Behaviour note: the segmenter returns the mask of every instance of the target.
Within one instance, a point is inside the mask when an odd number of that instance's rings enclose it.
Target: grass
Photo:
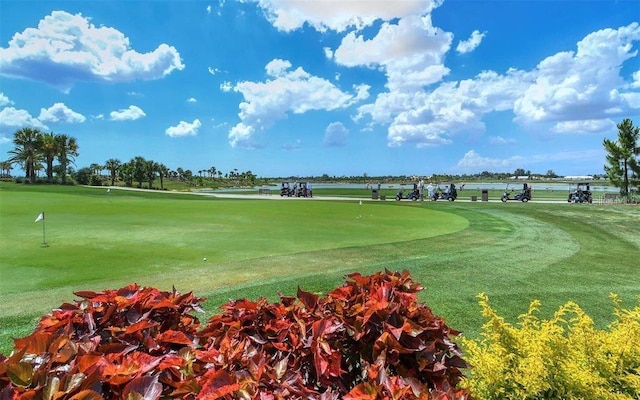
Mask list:
[[[34,327],[38,317],[65,301],[73,300],[73,290],[115,288],[133,282],[169,290],[173,284],[181,292],[191,291],[208,298],[205,307],[210,314],[230,298],[265,296],[275,300],[278,292],[293,294],[298,286],[308,291],[325,292],[340,284],[345,274],[353,272],[370,273],[386,268],[393,270],[408,269],[425,288],[420,297],[452,326],[470,336],[477,335],[482,323],[475,296],[485,291],[498,311],[510,319],[525,311],[532,298],[542,299],[544,312],[550,313],[569,299],[578,302],[601,326],[610,321],[612,308],[607,296],[614,291],[630,304],[640,292],[640,236],[638,230],[640,211],[637,207],[558,204],[411,202],[366,202],[361,208],[357,202],[307,201],[222,200],[183,194],[124,191],[69,187],[0,184],[0,352],[7,354],[11,348],[11,337],[25,336]],[[40,248],[42,225],[32,222],[41,210],[45,210],[48,248]]]

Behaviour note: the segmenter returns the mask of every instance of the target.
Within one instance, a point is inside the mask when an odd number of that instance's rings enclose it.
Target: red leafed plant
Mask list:
[[[15,341],[14,354],[0,362],[0,399],[141,399],[176,398],[193,400],[218,399],[341,399],[352,400],[397,399],[468,399],[467,393],[456,388],[466,364],[451,338],[458,334],[417,300],[416,293],[423,289],[406,273],[384,271],[368,276],[351,273],[343,286],[322,297],[298,289],[297,297],[281,296],[278,303],[270,303],[265,299],[231,301],[202,328],[190,312],[200,309],[200,300],[191,294],[181,295],[133,285],[116,291],[75,293],[84,299],[72,305],[66,304],[44,317],[31,335]]]
[[[65,399],[83,400],[131,398],[156,399],[171,392],[196,377],[191,368],[196,332],[200,328],[199,320],[189,313],[200,309],[201,300],[190,293],[185,295],[160,291],[154,288],[141,288],[135,284],[120,289],[101,292],[75,292],[82,299],[72,304],[65,304],[42,318],[33,333],[26,337],[15,340],[14,353],[0,364],[0,399]]]

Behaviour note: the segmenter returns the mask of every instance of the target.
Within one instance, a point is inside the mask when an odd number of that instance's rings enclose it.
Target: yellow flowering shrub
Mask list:
[[[505,399],[575,399],[583,400],[628,399],[640,399],[640,304],[632,309],[623,309],[617,296],[612,295],[615,319],[606,330],[595,329],[592,319],[575,303],[569,302],[559,308],[550,320],[541,319],[537,316],[541,303],[534,299],[526,313],[519,316],[517,324],[509,324],[490,307],[488,297],[480,293],[479,300],[486,322],[483,326],[480,339],[476,340],[461,338],[465,359],[473,366],[461,385],[469,389],[473,397],[480,400]]]

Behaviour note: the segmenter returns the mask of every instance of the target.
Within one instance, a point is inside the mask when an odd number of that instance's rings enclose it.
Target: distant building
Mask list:
[[[593,176],[591,175],[577,175],[575,176],[565,176],[564,179],[569,180],[593,180]]]
[[[515,180],[525,180],[529,179],[529,177],[528,175],[525,175],[521,176],[512,176],[508,179]]]

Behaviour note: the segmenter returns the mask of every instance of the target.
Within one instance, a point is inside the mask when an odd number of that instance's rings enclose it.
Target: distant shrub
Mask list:
[[[89,168],[85,167],[80,169],[73,174],[73,176],[77,183],[81,185],[89,185],[93,174],[93,171]]]
[[[90,178],[90,185],[93,186],[102,186],[102,179],[100,176],[93,174]]]
[[[463,383],[474,397],[481,399],[567,399],[596,400],[615,399],[640,399],[640,305],[631,310],[621,308],[619,299],[613,295],[615,321],[605,330],[595,329],[592,319],[582,311],[576,303],[569,302],[560,308],[550,320],[540,320],[536,315],[540,305],[539,301],[532,302],[527,313],[519,316],[519,322],[516,327],[508,323],[491,308],[487,296],[479,295],[483,315],[487,320],[483,327],[481,340],[462,339],[462,346],[465,351],[465,357],[472,366],[469,376]]]
[[[317,399],[321,400],[412,399],[466,399],[466,392],[456,388],[466,365],[451,338],[458,333],[450,328],[427,307],[417,302],[416,292],[422,289],[407,273],[385,272],[369,276],[350,274],[347,282],[323,298],[299,289],[296,297],[281,297],[278,303],[269,303],[264,299],[231,301],[201,329],[198,319],[190,313],[199,310],[201,300],[191,294],[183,295],[132,285],[113,291],[75,293],[84,300],[62,306],[43,318],[32,334],[15,342],[14,353],[0,362],[0,398],[88,399],[138,399],[153,400],[161,398],[188,399]]]

